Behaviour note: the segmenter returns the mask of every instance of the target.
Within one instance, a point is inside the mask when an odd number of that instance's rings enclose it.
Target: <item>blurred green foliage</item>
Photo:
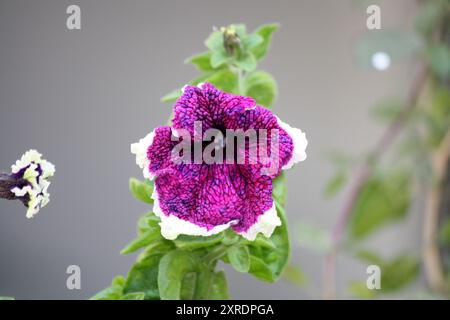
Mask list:
[[[372,116],[387,126],[386,134],[374,149],[360,156],[350,156],[343,152],[334,152],[330,158],[335,170],[324,188],[324,196],[328,198],[338,195],[343,197],[344,208],[332,233],[305,223],[301,223],[296,236],[296,244],[324,257],[325,265],[336,260],[335,254],[341,253],[352,256],[365,265],[377,264],[381,270],[381,290],[368,290],[363,273],[359,279],[348,284],[348,293],[357,298],[371,299],[398,292],[414,283],[422,271],[420,258],[402,251],[390,259],[382,258],[378,252],[361,249],[368,245],[366,241],[391,224],[401,225],[416,200],[424,197],[424,191],[434,187],[437,182],[432,169],[433,154],[441,144],[450,129],[450,2],[446,0],[426,0],[419,2],[413,26],[410,30],[390,29],[368,31],[355,47],[355,61],[363,68],[373,70],[372,60],[375,53],[383,52],[394,62],[400,63],[406,59],[413,59],[426,67],[425,78],[412,84],[411,94],[407,98],[392,96],[380,100],[374,106]],[[444,218],[436,235],[443,258],[445,275],[450,279],[450,226],[450,217]],[[365,8],[374,2],[360,0],[354,2]],[[286,276],[290,281],[303,286],[304,281],[296,281],[294,276]],[[435,293],[427,293],[429,288],[423,288],[427,296],[436,297]],[[442,290],[438,297],[449,298]],[[450,293],[450,281],[445,285]],[[339,234],[343,229],[344,237],[340,239]],[[350,211],[346,209],[350,202]],[[331,284],[324,283],[325,287]],[[397,138],[395,142],[389,141]]]
[[[421,1],[414,24],[414,30],[409,31],[389,30],[379,30],[369,33],[356,47],[356,60],[362,67],[370,67],[372,55],[377,52],[386,52],[394,61],[407,57],[413,57],[425,64],[428,71],[425,85],[413,90],[422,90],[412,94],[422,98],[410,101],[394,97],[385,98],[375,106],[373,115],[391,127],[387,130],[398,130],[397,126],[403,125],[404,132],[396,144],[397,148],[390,151],[390,161],[378,161],[384,155],[371,152],[363,158],[371,173],[359,190],[346,225],[347,235],[344,250],[351,254],[364,263],[375,264],[381,268],[381,290],[369,290],[364,282],[358,281],[350,284],[349,292],[358,298],[375,298],[383,294],[395,292],[412,283],[417,277],[420,271],[420,264],[418,258],[402,253],[390,260],[383,259],[374,252],[363,251],[354,252],[355,248],[359,248],[364,245],[362,241],[379,231],[386,225],[403,221],[414,201],[420,196],[423,189],[414,187],[426,183],[432,188],[434,182],[433,173],[430,169],[432,154],[450,129],[450,92],[449,88],[450,56],[449,44],[450,30],[450,2],[446,0]],[[327,196],[342,188],[347,180],[345,173],[339,169],[326,186],[325,195]],[[450,237],[449,225],[445,222],[439,232],[440,244],[448,245]],[[402,160],[408,156],[408,163]],[[408,103],[417,104],[411,107]],[[355,166],[361,166],[360,161]]]
[[[388,260],[382,258],[373,252],[365,251],[357,252],[357,257],[364,262],[371,265],[377,265],[381,271],[381,288],[378,290],[369,290],[365,282],[352,282],[349,286],[349,292],[362,299],[373,298],[382,295],[394,293],[408,285],[417,278],[419,271],[419,261],[417,257],[402,254],[392,259]]]

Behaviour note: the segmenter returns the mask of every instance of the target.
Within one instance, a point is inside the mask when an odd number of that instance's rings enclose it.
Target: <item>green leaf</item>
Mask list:
[[[419,271],[419,262],[415,257],[403,255],[396,258],[384,266],[380,266],[382,273],[381,280],[382,292],[389,292],[396,291],[408,285],[418,277]]]
[[[242,40],[242,44],[245,50],[248,50],[256,47],[264,42],[264,38],[261,35],[257,34],[250,34],[252,35],[248,35]]]
[[[157,254],[164,254],[174,249],[175,249],[175,247],[172,241],[167,240],[161,237],[161,238],[155,241],[150,244],[138,255],[137,262],[140,262],[144,260],[148,257]]]
[[[137,293],[129,293],[122,296],[121,300],[144,300],[145,296],[145,293],[139,292],[135,292]]]
[[[223,48],[223,33],[220,31],[216,31],[212,32],[205,42],[206,47],[213,51]]]
[[[287,189],[286,184],[286,180],[285,176],[283,172],[281,172],[281,174],[273,180],[272,187],[272,195],[275,200],[276,201],[283,207],[285,206],[286,202],[286,195]]]
[[[141,292],[145,294],[145,299],[152,300],[159,299],[158,280],[158,275],[159,265],[161,258],[165,255],[156,253],[158,254],[148,255],[145,259],[134,264],[129,273],[125,284],[123,292],[126,294],[131,293]]]
[[[132,195],[138,200],[151,204],[153,203],[153,198],[152,200],[151,195],[153,191],[153,186],[150,181],[147,181],[147,180],[143,182],[135,178],[130,178],[129,183],[129,188]]]
[[[250,257],[250,268],[249,272],[257,278],[264,281],[269,282],[275,282],[276,279],[272,270],[269,265],[265,263],[262,259],[256,256],[252,255]]]
[[[229,291],[225,273],[224,271],[221,271],[214,273],[214,276],[212,280],[212,287],[209,298],[213,300],[226,300],[230,299]]]
[[[161,101],[164,102],[173,102],[177,100],[182,94],[182,90],[180,89],[176,89],[161,98]]]
[[[245,95],[254,98],[258,104],[267,107],[271,107],[275,100],[277,93],[277,86],[275,81],[272,76],[268,73],[264,71],[256,71],[245,77],[244,83],[244,87]]]
[[[328,252],[332,247],[332,242],[330,234],[319,228],[313,225],[302,222],[297,226],[297,233],[298,245],[319,254],[324,254]]]
[[[153,212],[148,212],[140,217],[137,224],[137,230],[138,234],[144,233],[145,232],[151,229],[160,229],[159,225],[160,219],[160,218],[156,216]]]
[[[161,260],[159,266],[158,283],[161,299],[166,300],[179,300],[181,295],[181,291],[183,280],[186,274],[199,271],[199,258],[195,253],[178,250],[173,250],[165,255]]]
[[[2,296],[1,295],[0,300],[15,300],[15,298],[14,297],[10,297]]]
[[[361,250],[356,253],[356,256],[358,259],[371,264],[375,264],[379,266],[383,265],[384,263],[383,259],[377,254],[371,251],[367,250]]]
[[[240,38],[241,39],[245,38],[247,36],[246,25],[241,23],[239,24],[232,24],[231,27],[233,27],[236,31],[236,33]]]
[[[279,24],[269,24],[267,25],[261,26],[255,33],[259,35],[263,38],[263,42],[260,44],[252,48],[252,52],[256,59],[259,60],[263,59],[266,55],[270,46],[271,41],[273,32],[274,32],[279,28]]]
[[[423,45],[422,41],[416,34],[403,32],[396,30],[380,30],[378,31],[369,33],[360,41],[356,47],[356,55],[357,63],[363,67],[372,68],[372,58],[375,53],[379,52],[383,52],[389,55],[392,60],[401,58],[417,52]]]
[[[347,172],[343,171],[339,171],[330,179],[325,188],[325,196],[329,198],[337,194],[343,187],[346,183],[348,179]]]
[[[269,282],[274,282],[281,276],[289,260],[290,254],[290,246],[287,228],[287,223],[284,210],[280,204],[276,203],[277,213],[282,222],[281,226],[277,227],[269,240],[273,243],[273,246],[269,248],[265,246],[260,246],[258,242],[254,241],[248,243],[250,254],[250,268],[249,273],[261,280]]]
[[[271,240],[260,234],[258,234],[255,240],[251,241],[247,240],[241,241],[243,244],[255,247],[259,247],[267,249],[276,249],[276,247],[274,243]]]
[[[431,70],[440,77],[445,78],[450,75],[450,46],[446,44],[440,43],[442,44],[437,44],[430,47],[427,52],[427,56]]]
[[[198,236],[194,236],[182,235],[178,236],[176,240],[173,241],[176,247],[180,249],[187,250],[193,250],[210,247],[215,245],[221,242],[224,236],[223,232],[218,234],[206,237]]]
[[[197,278],[195,290],[193,300],[210,300],[212,286],[214,279],[214,271],[204,265],[199,264],[198,269],[196,274]]]
[[[122,288],[114,286],[112,286],[106,288],[89,299],[92,300],[120,300],[122,296]]]
[[[404,172],[394,172],[383,176],[373,177],[367,181],[359,195],[353,209],[349,223],[349,231],[351,236],[356,239],[361,240],[379,228],[391,222],[394,222],[402,218],[407,214],[411,202],[410,180],[409,176]]]
[[[198,274],[195,272],[185,274],[182,284],[182,285],[180,293],[180,299],[183,300],[192,300],[195,298],[197,279],[197,275]]]
[[[160,230],[156,228],[152,229],[150,229],[141,234],[135,239],[128,244],[125,248],[121,250],[120,254],[128,254],[136,251],[151,244],[153,242],[161,237]]]
[[[238,83],[238,78],[236,74],[229,70],[225,69],[217,72],[211,75],[204,79],[205,82],[209,82],[215,86],[220,90],[231,93],[237,93]]]
[[[235,244],[239,242],[245,242],[245,240],[239,235],[231,229],[230,228],[220,233],[223,237],[222,240],[222,244],[226,246],[230,246]]]
[[[140,217],[137,224],[137,231],[138,235],[137,238],[132,241],[123,249],[122,248],[121,254],[126,254],[134,252],[151,244],[159,242],[163,240],[161,235],[159,223],[160,219],[153,214],[155,213],[149,212]]]
[[[250,256],[248,248],[245,246],[231,246],[227,251],[228,258],[230,262],[230,263],[236,271],[244,273],[248,272],[250,268]]]
[[[125,283],[125,278],[122,276],[116,276],[113,280],[111,286],[106,288],[89,299],[92,300],[120,300],[122,296],[124,283]]]
[[[362,261],[379,266],[381,271],[381,290],[378,290],[378,293],[385,293],[383,294],[394,292],[403,288],[416,279],[419,273],[419,262],[417,258],[413,256],[405,254],[400,255],[390,260],[385,260],[374,253],[369,251],[362,251],[357,254],[357,257]]]
[[[185,63],[189,64],[193,64],[199,71],[206,72],[210,72],[214,71],[214,69],[211,65],[210,61],[211,57],[211,53],[210,51],[195,55],[187,59],[186,59]]]
[[[257,61],[253,53],[249,52],[242,52],[239,56],[235,63],[237,66],[247,72],[251,72],[255,69],[257,65]]]
[[[123,275],[119,275],[115,277],[114,278],[112,282],[112,286],[124,287],[122,286],[124,286],[126,281],[125,277],[121,276]]]
[[[225,49],[220,49],[222,50],[217,50],[213,51],[211,56],[210,59],[210,65],[211,65],[213,69],[217,69],[228,61],[230,60],[230,58],[226,52]]]

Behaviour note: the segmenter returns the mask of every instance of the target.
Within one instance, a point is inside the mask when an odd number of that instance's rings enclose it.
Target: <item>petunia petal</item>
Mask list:
[[[15,187],[10,191],[13,193],[18,197],[22,197],[26,195],[26,194],[32,190],[32,187],[28,185],[25,186],[21,188],[17,187]]]
[[[181,219],[174,215],[168,215],[164,214],[159,204],[159,198],[158,193],[156,188],[155,188],[152,195],[152,199],[154,200],[153,211],[161,220],[159,224],[161,228],[161,233],[163,237],[169,240],[173,240],[177,238],[180,234],[195,236],[210,236],[221,232],[225,230],[231,226],[235,222],[231,221],[225,224],[215,226],[209,230],[205,227],[194,224],[187,220]]]
[[[257,222],[257,217],[261,215],[272,206],[271,192],[272,188],[270,177],[260,175],[249,166],[224,165],[181,165],[174,169],[169,169],[159,174],[155,181],[155,192],[153,196],[155,200],[154,208],[155,214],[162,218],[161,228],[164,229],[163,235],[172,238],[179,234],[200,235],[210,235],[222,231],[231,226],[237,231],[244,232]],[[170,218],[172,215],[178,219]],[[182,220],[189,223],[178,222]]]
[[[166,168],[172,164],[171,158],[171,154],[174,147],[178,142],[177,140],[172,141],[173,130],[167,126],[163,126],[157,128],[143,138],[138,142],[131,145],[131,152],[136,155],[136,163],[143,171],[144,177],[151,180],[156,176],[157,172]]]
[[[266,237],[270,238],[276,227],[281,225],[281,221],[277,214],[275,203],[273,203],[272,207],[259,216],[253,225],[252,225],[245,231],[237,232],[241,235],[248,240],[253,241],[256,237],[258,233],[262,233]]]
[[[148,134],[143,138],[139,140],[139,142],[131,144],[131,153],[136,155],[136,164],[143,170],[143,174],[145,178],[151,179],[152,177],[149,171],[149,167],[150,161],[147,156],[147,152],[148,148],[152,145],[155,135],[155,130]]]
[[[302,131],[291,127],[283,122],[268,109],[258,106],[256,108],[235,114],[227,119],[227,127],[236,130],[242,130],[247,133],[251,130],[255,130],[258,134],[257,148],[258,150],[258,164],[265,168],[265,174],[274,177],[278,176],[282,169],[286,168],[293,161],[297,160],[296,152],[304,152],[306,145],[301,140],[299,144],[298,134]]]
[[[308,144],[305,133],[300,130],[301,129],[291,127],[290,125],[282,121],[277,117],[278,123],[281,128],[292,138],[293,142],[293,146],[292,155],[287,163],[284,164],[282,168],[283,170],[291,168],[294,164],[305,160],[307,156],[306,153],[306,148]]]
[[[224,92],[217,89],[212,85],[208,83],[204,83],[197,86],[192,86],[188,85],[183,88],[183,94],[177,101],[174,107],[174,117],[172,121],[174,129],[183,129],[188,130],[194,136],[194,126],[196,121],[201,121],[203,132],[218,125],[226,128],[226,123],[222,123],[230,115],[254,108],[256,107],[255,100],[249,97],[239,96]]]

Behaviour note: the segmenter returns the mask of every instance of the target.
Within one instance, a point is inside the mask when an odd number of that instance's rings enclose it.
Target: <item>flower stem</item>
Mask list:
[[[20,200],[26,207],[29,200],[29,196],[17,197],[11,190],[16,187],[22,188],[30,183],[26,179],[20,178],[16,178],[8,174],[4,173],[0,173],[0,198],[8,200]]]
[[[438,241],[439,219],[441,212],[446,207],[441,205],[445,197],[446,180],[449,168],[450,148],[450,131],[448,131],[433,158],[433,172],[436,179],[437,183],[432,185],[428,194],[427,204],[424,216],[423,227],[423,242],[422,255],[426,278],[430,288],[434,292],[447,296],[449,290],[445,283],[445,274],[443,266],[442,258],[439,251]]]
[[[236,72],[238,79],[238,94],[241,95],[245,95],[244,88],[245,71],[238,67],[234,67],[236,68]]]
[[[229,246],[223,245],[219,245],[204,256],[204,260],[206,264],[210,265],[214,263],[215,261],[219,259],[226,254],[227,250],[228,250]]]
[[[6,199],[8,200],[12,200],[16,199],[16,198],[15,194],[11,192],[11,189],[15,187],[17,184],[17,179],[13,179],[10,175],[4,173],[0,173],[0,198]]]

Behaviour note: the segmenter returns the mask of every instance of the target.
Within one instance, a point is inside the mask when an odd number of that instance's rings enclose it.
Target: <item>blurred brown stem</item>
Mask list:
[[[336,299],[336,258],[337,250],[356,201],[363,187],[372,174],[374,165],[392,145],[396,138],[405,126],[410,115],[415,107],[426,82],[428,71],[426,66],[422,65],[417,76],[412,85],[411,90],[408,96],[403,110],[392,124],[386,130],[367,159],[362,163],[357,172],[353,185],[350,190],[348,196],[338,217],[338,220],[332,231],[332,241],[334,245],[333,249],[329,252],[325,258],[325,262],[323,280],[323,297],[326,299]]]
[[[433,159],[433,175],[436,179],[436,183],[430,189],[424,218],[423,233],[423,245],[422,254],[426,277],[431,290],[438,293],[446,294],[445,278],[442,266],[437,237],[439,224],[439,217],[443,196],[445,179],[449,169],[448,166],[450,155],[450,131],[448,131]]]

